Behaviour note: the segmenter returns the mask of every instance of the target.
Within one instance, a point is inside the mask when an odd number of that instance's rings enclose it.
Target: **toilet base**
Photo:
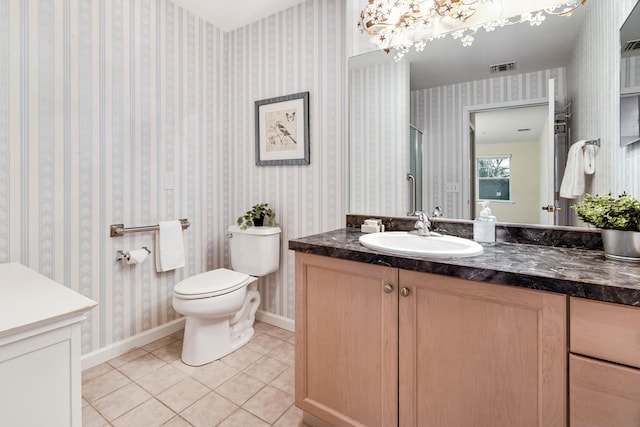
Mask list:
[[[253,324],[255,319],[255,314],[260,303],[260,295],[257,289],[257,280],[249,285],[242,308],[232,316],[225,318],[206,318],[187,316],[184,333],[181,359],[186,364],[192,366],[200,366],[214,361],[227,355],[248,343],[254,334]]]

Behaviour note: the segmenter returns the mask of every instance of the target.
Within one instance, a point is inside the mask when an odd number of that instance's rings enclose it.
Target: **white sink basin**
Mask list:
[[[415,256],[440,257],[469,257],[478,255],[483,252],[483,247],[474,241],[452,236],[433,235],[429,236],[420,236],[416,234],[403,231],[392,232],[374,233],[362,235],[358,241],[365,247],[383,252],[402,255]]]

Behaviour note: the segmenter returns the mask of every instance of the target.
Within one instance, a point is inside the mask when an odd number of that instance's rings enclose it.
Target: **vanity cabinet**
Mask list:
[[[566,297],[558,294],[467,280],[447,276],[399,270],[401,294],[399,305],[400,426],[527,426],[564,427],[566,423]]]
[[[295,398],[297,406],[330,425],[384,427],[398,426],[398,314],[397,269],[296,252],[296,313]]]
[[[570,421],[572,427],[623,427],[640,426],[640,308],[571,297],[570,302],[570,407]]]
[[[566,426],[566,299],[563,295],[448,277],[297,252],[296,260],[296,405],[312,417],[304,419],[312,425],[377,426]]]

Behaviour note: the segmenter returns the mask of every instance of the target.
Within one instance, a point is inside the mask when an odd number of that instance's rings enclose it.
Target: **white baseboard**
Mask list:
[[[185,324],[185,318],[181,317],[168,323],[146,331],[105,347],[86,354],[82,356],[82,369],[84,370],[100,364],[119,356],[135,348],[141,347],[164,337],[172,334],[183,329]]]
[[[100,364],[119,356],[135,348],[141,347],[178,331],[184,329],[185,319],[186,318],[182,317],[166,324],[159,326],[105,347],[86,354],[82,356],[82,369],[84,370]],[[259,310],[256,313],[256,319],[280,328],[293,332],[295,331],[294,320],[265,311]]]
[[[287,330],[291,332],[295,332],[295,323],[293,319],[291,319],[271,313],[259,309],[256,313],[256,319],[261,321],[283,329]]]

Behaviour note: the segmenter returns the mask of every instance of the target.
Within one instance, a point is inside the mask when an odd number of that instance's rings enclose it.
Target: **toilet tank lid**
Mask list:
[[[239,226],[235,225],[231,225],[228,229],[229,232],[234,233],[246,234],[259,235],[270,235],[282,233],[280,227],[260,226],[249,227],[243,231]]]
[[[210,294],[220,292],[234,288],[246,281],[250,277],[249,275],[224,268],[209,271],[192,276],[177,283],[174,287],[174,293],[182,295],[197,295]]]

